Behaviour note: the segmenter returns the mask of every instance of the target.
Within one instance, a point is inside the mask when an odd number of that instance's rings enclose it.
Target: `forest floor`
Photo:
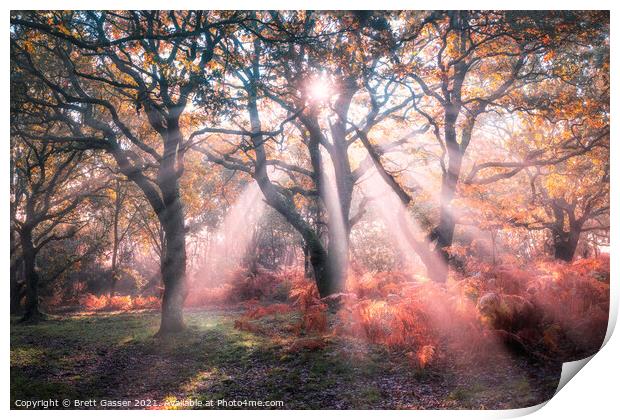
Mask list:
[[[160,339],[154,337],[159,321],[158,312],[103,313],[75,314],[58,316],[37,325],[22,325],[11,319],[11,406],[17,400],[47,399],[96,400],[100,409],[102,400],[126,400],[134,408],[154,408],[186,399],[201,400],[206,408],[211,400],[218,409],[218,400],[279,401],[288,409],[463,409],[497,409],[520,408],[535,405],[551,398],[557,386],[561,368],[560,364],[540,365],[507,354],[484,363],[469,363],[448,354],[423,369],[413,367],[403,355],[347,338],[329,337],[323,349],[291,351],[295,336],[283,330],[281,335],[265,335],[234,329],[234,322],[242,312],[238,310],[206,309],[187,312],[188,329],[172,338]],[[279,314],[258,320],[264,328],[278,329],[296,314]]]

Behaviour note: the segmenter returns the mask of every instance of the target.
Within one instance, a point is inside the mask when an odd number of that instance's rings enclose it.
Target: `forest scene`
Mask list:
[[[609,13],[604,11],[219,11],[68,11],[12,11],[10,18],[10,399],[11,409],[509,409],[529,407],[549,400],[556,392],[563,364],[597,353],[606,335],[610,303],[610,71]]]

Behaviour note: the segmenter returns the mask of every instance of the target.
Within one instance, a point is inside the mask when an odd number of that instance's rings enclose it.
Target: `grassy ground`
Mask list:
[[[188,330],[173,338],[159,339],[152,337],[158,328],[159,313],[126,313],[78,315],[58,317],[38,325],[23,325],[11,322],[11,405],[17,400],[54,399],[95,399],[101,409],[101,400],[127,400],[133,405],[159,406],[186,399],[198,399],[207,407],[211,400],[217,409],[219,400],[260,400],[283,401],[283,408],[295,409],[314,408],[353,408],[357,409],[392,408],[518,408],[537,404],[552,397],[559,378],[560,366],[538,366],[516,359],[483,366],[467,366],[448,359],[422,370],[411,367],[400,354],[392,354],[381,348],[339,338],[330,338],[325,349],[290,352],[290,340],[236,330],[233,323],[240,313],[232,311],[204,310],[187,313]],[[259,321],[265,326],[282,325],[284,314]]]

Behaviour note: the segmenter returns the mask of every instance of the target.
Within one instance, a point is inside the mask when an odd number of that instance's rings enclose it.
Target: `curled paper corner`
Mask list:
[[[554,393],[554,397],[594,356],[594,354],[586,358],[574,361],[563,363],[561,374],[557,387]],[[545,406],[553,397],[552,398],[534,406],[508,410],[504,411],[499,414],[498,418],[513,418],[526,416],[539,410]]]
[[[608,319],[608,325],[605,337],[601,346],[597,352],[586,358],[574,361],[563,363],[562,367],[561,376],[557,387],[554,396],[591,360],[608,342],[614,332],[617,321],[618,311],[618,300],[616,294],[615,288],[611,289],[609,316]]]
[[[560,379],[554,395],[555,396],[594,356],[596,353],[586,358],[574,361],[568,362],[563,363],[562,368]]]
[[[618,312],[618,297],[616,287],[612,287],[610,290],[610,305],[608,321],[608,325],[605,337],[602,344],[601,349],[607,344],[613,333],[617,322]]]
[[[590,356],[582,359],[563,363],[561,374],[554,396],[596,355],[606,345],[613,334],[617,323],[618,311],[618,297],[614,288],[612,288],[610,299],[610,307],[606,334],[602,344],[598,351]],[[546,405],[552,399],[550,399],[534,406],[511,410],[507,410],[501,417],[506,418],[522,417],[534,413]]]
[[[543,402],[533,406],[521,408],[499,411],[493,412],[499,414],[494,418],[512,418],[523,417],[531,414],[539,410],[546,405],[549,400]]]
[[[561,376],[557,387],[554,396],[596,355],[596,352],[594,354],[586,358],[574,361],[563,363],[562,367]],[[617,320],[617,301],[613,299],[609,314],[608,325],[606,335],[599,351],[606,345],[614,331]]]
[[[586,358],[578,360],[563,363],[560,379],[557,387],[554,396],[591,360],[607,343],[614,331],[617,319],[617,302],[612,301],[612,306],[609,313],[608,326],[605,338],[600,348],[597,352]]]

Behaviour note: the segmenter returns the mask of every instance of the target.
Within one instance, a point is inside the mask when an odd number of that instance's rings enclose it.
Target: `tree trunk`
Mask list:
[[[20,257],[11,264],[10,271],[10,315],[17,315],[21,313],[21,299],[23,295],[23,285],[19,283],[19,278],[23,271],[23,262],[21,257]]]
[[[36,269],[36,255],[37,253],[32,241],[32,232],[25,228],[20,234],[20,238],[22,246],[24,263],[24,274],[26,285],[26,299],[25,312],[20,322],[36,323],[44,319],[44,315],[39,311],[39,302],[38,289],[40,277]]]
[[[336,217],[340,219],[342,226],[338,223],[330,227],[328,249],[328,253],[332,274],[333,289],[337,292],[342,291],[348,274],[349,258],[349,240],[351,228],[350,215],[353,193],[355,182],[353,178],[348,152],[349,144],[347,140],[347,122],[346,118],[353,97],[358,89],[354,79],[346,79],[343,84],[343,91],[339,96],[334,105],[338,117],[331,127],[333,146],[328,150],[334,170],[334,181],[338,198],[337,202],[332,204],[337,208],[330,209],[330,219]],[[319,165],[315,170],[324,171]],[[321,165],[326,164],[321,161]]]
[[[341,283],[339,276],[338,264],[330,254],[321,246],[315,246],[309,245],[310,260],[314,277],[320,297],[322,298],[341,291]]]
[[[554,234],[554,258],[564,261],[569,262],[573,260],[578,243],[579,242],[580,230],[576,228],[574,228],[568,233],[563,232]]]
[[[165,254],[162,263],[161,270],[164,287],[162,302],[162,310],[161,325],[158,334],[160,336],[181,331],[186,328],[183,318],[183,304],[187,293],[186,286],[186,252],[184,219],[182,206],[179,198],[165,212],[162,223],[165,234]]]
[[[164,233],[164,245],[162,251],[162,258],[161,271],[164,288],[162,299],[162,309],[160,329],[156,336],[164,336],[182,331],[186,327],[183,318],[183,304],[187,295],[186,280],[186,266],[187,258],[185,238],[186,233],[184,211],[180,193],[179,178],[183,171],[182,160],[178,155],[178,148],[182,141],[178,117],[167,119],[167,133],[164,137],[164,151],[157,177],[157,183],[160,189],[163,203],[163,207],[158,214],[158,218]]]
[[[310,268],[310,264],[309,249],[308,245],[304,242],[302,245],[303,252],[304,258],[304,276],[308,279],[311,275]]]
[[[329,273],[329,277],[330,285],[327,291],[329,292],[326,296],[330,294],[341,292],[344,288],[348,274],[349,256],[349,252],[348,229],[347,229],[345,234],[346,236],[342,238],[338,237],[337,232],[332,233],[330,230],[330,237],[328,246],[327,261],[327,269]]]
[[[585,219],[576,219],[573,207],[566,205],[559,200],[555,200],[551,203],[553,212],[555,218],[555,222],[552,228],[553,248],[554,258],[568,262],[573,260],[580,236],[583,225]],[[568,224],[568,232],[565,231],[566,224]]]
[[[321,242],[315,230],[304,220],[296,209],[293,201],[279,193],[272,183],[267,172],[266,155],[262,134],[252,134],[252,140],[256,156],[256,166],[253,176],[260,188],[267,203],[282,215],[302,237],[308,253],[309,259],[320,296],[324,297],[333,293],[338,289],[334,286],[333,277],[333,270],[334,264],[330,262],[330,256]],[[253,132],[260,133],[261,125],[256,100],[256,91],[249,91],[250,97],[248,108]],[[318,141],[315,141],[310,148],[311,159],[315,168],[321,168]],[[317,173],[314,180],[320,191],[322,187],[321,175]]]
[[[10,258],[11,262],[10,267],[10,315],[18,315],[21,311],[21,292],[22,286],[19,282],[20,274],[23,274],[23,263],[22,256],[17,254],[16,237],[16,232],[13,223],[11,223],[10,230]],[[11,221],[14,220],[14,210],[12,205],[11,208]],[[13,177],[13,173],[11,171],[11,177]]]
[[[452,202],[455,196],[461,169],[463,156],[464,153],[456,137],[456,123],[459,107],[453,104],[448,104],[446,107],[445,116],[446,120],[445,127],[445,137],[448,159],[448,166],[442,177],[442,183],[440,195],[440,217],[439,222],[430,238],[436,240],[434,253],[438,256],[437,266],[433,270],[429,270],[429,275],[431,279],[437,282],[446,282],[448,273],[448,267],[450,259],[449,251],[445,248],[452,246],[455,227],[455,221],[452,208]],[[468,136],[472,133],[469,128],[464,136]]]
[[[436,228],[433,236],[436,241],[434,251],[437,257],[435,263],[436,263],[432,270],[428,270],[429,276],[433,281],[440,282],[445,282],[449,271],[450,255],[447,249],[452,245],[453,241],[455,226],[455,222],[451,212],[451,208],[449,203],[444,203],[440,212],[440,222]]]
[[[119,239],[119,230],[118,228],[122,203],[122,198],[120,188],[120,184],[118,181],[117,184],[114,216],[113,221],[113,250],[112,254],[111,275],[111,281],[109,295],[111,297],[113,297],[118,280],[118,274],[117,269],[118,261]]]
[[[111,272],[111,280],[109,292],[109,297],[113,297],[115,293],[116,286],[118,282],[117,262],[118,252],[118,245],[115,239],[113,247],[112,261]],[[115,237],[116,239],[116,228],[115,230]]]

